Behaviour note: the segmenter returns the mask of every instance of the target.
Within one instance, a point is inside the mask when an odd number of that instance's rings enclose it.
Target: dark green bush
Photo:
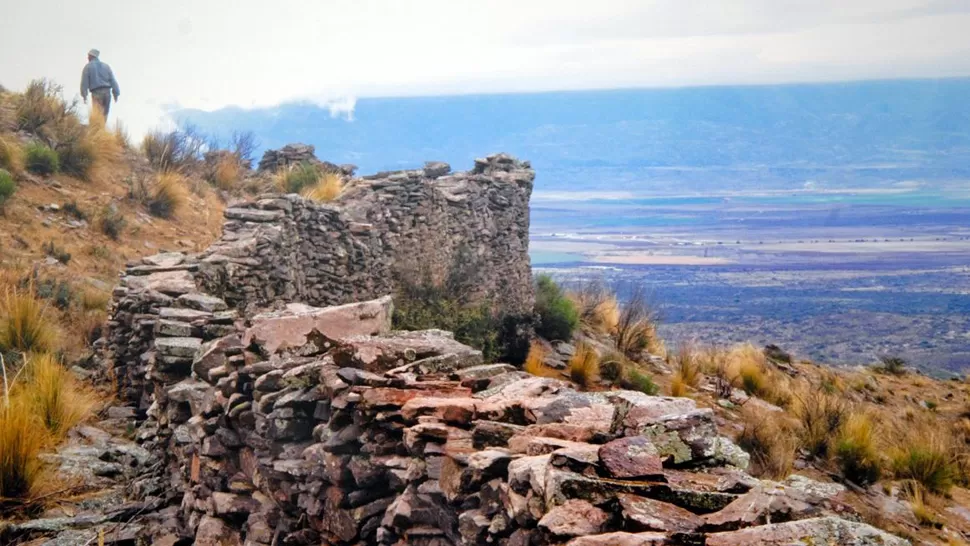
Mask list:
[[[16,184],[11,174],[5,170],[0,169],[0,211],[2,211],[5,204],[15,192],[17,188]]]
[[[59,157],[56,151],[48,147],[38,143],[30,143],[25,150],[25,166],[27,170],[35,174],[44,175],[49,175],[58,172],[60,168],[60,164]]]
[[[88,220],[88,214],[80,208],[75,200],[66,203],[62,206],[62,210],[67,214],[72,217],[78,220]]]
[[[631,368],[623,380],[621,384],[624,389],[639,391],[652,396],[658,394],[659,388],[653,380],[651,376]]]
[[[539,335],[549,340],[570,340],[573,332],[579,323],[579,313],[572,301],[568,299],[560,286],[549,275],[539,275],[536,279],[536,312],[539,317],[539,323],[536,330]]]
[[[427,272],[420,274],[409,273],[397,275],[399,288],[395,297],[393,323],[395,329],[406,330],[440,329],[453,332],[457,340],[482,351],[486,361],[491,362],[500,360],[514,364],[524,363],[533,331],[531,317],[508,315],[498,312],[490,301],[471,301],[468,296],[470,292],[465,282],[476,267],[473,260],[467,257],[458,259],[445,282],[435,283]]]
[[[87,180],[95,161],[96,152],[93,148],[93,144],[90,140],[83,138],[83,134],[79,130],[78,132],[57,145],[56,150],[59,158],[61,171],[82,180]]]

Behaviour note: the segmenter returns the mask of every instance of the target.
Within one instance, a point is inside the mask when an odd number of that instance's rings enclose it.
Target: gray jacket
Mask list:
[[[86,101],[89,90],[95,90],[103,88],[110,88],[116,101],[121,92],[118,84],[109,65],[97,59],[88,62],[85,66],[82,72],[81,91],[81,95]]]

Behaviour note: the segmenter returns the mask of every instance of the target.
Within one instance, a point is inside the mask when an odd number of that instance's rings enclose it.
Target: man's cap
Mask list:
[[[99,57],[100,53],[98,49],[91,49],[88,53],[88,55],[92,57],[97,58]]]

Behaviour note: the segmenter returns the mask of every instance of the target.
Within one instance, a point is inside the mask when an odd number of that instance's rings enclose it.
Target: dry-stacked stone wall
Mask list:
[[[861,523],[845,502],[846,488],[794,476],[782,483],[756,480],[745,472],[749,456],[717,431],[713,412],[686,398],[657,397],[629,391],[582,392],[562,381],[531,376],[505,364],[483,364],[481,353],[460,344],[444,331],[391,332],[391,300],[387,298],[320,310],[297,303],[240,321],[232,334],[202,344],[187,369],[179,367],[166,377],[154,376],[155,398],[138,438],[161,459],[161,477],[176,517],[146,530],[144,540],[157,544],[193,543],[198,546],[275,545],[391,546],[526,545],[569,544],[573,546],[660,545],[838,544],[903,546],[909,543]],[[159,350],[170,342],[160,337],[155,343]]]

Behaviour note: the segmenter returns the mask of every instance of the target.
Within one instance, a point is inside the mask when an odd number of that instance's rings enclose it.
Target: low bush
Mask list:
[[[84,131],[79,128],[74,134],[59,142],[55,149],[58,155],[60,171],[82,180],[88,180],[96,161],[97,149],[91,141],[85,137]]]
[[[774,479],[784,478],[792,472],[798,446],[796,438],[795,425],[782,413],[767,413],[750,410],[746,410],[743,414],[744,427],[737,440],[739,446],[751,455],[752,466],[751,471],[756,475]]]
[[[15,138],[11,136],[0,135],[0,168],[15,174],[20,172],[23,168],[23,152]]]
[[[570,340],[573,332],[579,323],[579,315],[573,303],[565,295],[561,287],[548,275],[538,275],[535,280],[536,294],[535,310],[539,318],[539,323],[536,329],[537,333],[548,340]]]
[[[34,142],[35,143],[28,144],[25,150],[25,168],[32,173],[40,175],[50,175],[56,173],[60,170],[60,161],[56,151],[42,144]]]
[[[875,428],[872,420],[866,414],[852,414],[846,421],[839,434],[835,450],[835,455],[843,477],[856,484],[864,486],[874,483],[879,480],[882,470],[880,458],[876,447]]]
[[[625,356],[618,352],[611,352],[603,355],[599,363],[599,371],[601,378],[613,384],[618,384],[622,379],[626,369],[629,364]]]
[[[513,364],[521,364],[525,359],[531,330],[528,318],[501,314],[495,311],[489,300],[473,301],[468,298],[469,293],[464,283],[468,277],[467,270],[456,265],[443,282],[434,282],[428,272],[398,274],[398,291],[395,297],[393,324],[396,329],[409,330],[441,329],[453,332],[457,340],[482,351],[486,361],[493,362],[500,359]],[[456,263],[471,263],[458,259]]]
[[[906,373],[907,362],[902,358],[891,355],[880,355],[877,357],[880,362],[880,370],[891,375],[902,375]]]
[[[58,334],[54,320],[48,316],[45,304],[32,293],[32,288],[23,289],[14,287],[6,287],[0,300],[0,352],[4,353],[17,352],[22,353],[49,352],[55,349]]]
[[[49,143],[57,143],[66,131],[79,125],[76,114],[76,102],[68,103],[61,98],[62,88],[54,83],[47,80],[32,80],[17,102],[17,128],[35,135]]]
[[[300,194],[305,198],[318,203],[330,202],[337,198],[343,190],[343,178],[337,173],[327,171],[320,174],[319,178],[313,185],[303,188]]]
[[[145,135],[142,142],[142,150],[153,167],[161,172],[174,171],[184,174],[198,167],[202,161],[202,153],[206,146],[205,139],[193,126],[187,126],[170,132],[155,130]]]
[[[587,388],[593,385],[597,379],[599,359],[595,351],[586,343],[578,343],[574,354],[570,359],[567,366],[569,376],[571,380],[582,387]]]
[[[164,172],[159,174],[154,184],[148,191],[148,195],[144,202],[150,214],[162,218],[170,219],[176,216],[188,200],[188,191],[183,177],[173,172]]]
[[[71,259],[71,254],[62,248],[57,246],[52,239],[42,246],[43,249],[46,255],[54,258],[59,262],[66,265]]]
[[[649,374],[630,367],[620,385],[625,389],[638,391],[648,395],[653,396],[659,392],[659,388],[652,378]]]
[[[75,199],[66,203],[62,206],[62,210],[67,214],[77,220],[88,220],[88,215],[84,210],[80,208]]]
[[[656,329],[659,316],[643,286],[635,285],[620,310],[616,328],[615,339],[616,347],[629,358],[636,360],[640,359],[644,350],[659,355],[664,352],[663,344],[657,335]]]
[[[4,210],[5,205],[13,195],[16,192],[17,186],[11,174],[7,170],[0,169],[0,213]]]
[[[126,225],[126,220],[123,214],[119,211],[117,207],[109,205],[103,208],[98,219],[98,224],[102,233],[106,235],[111,239],[116,241],[119,240],[120,236]]]

